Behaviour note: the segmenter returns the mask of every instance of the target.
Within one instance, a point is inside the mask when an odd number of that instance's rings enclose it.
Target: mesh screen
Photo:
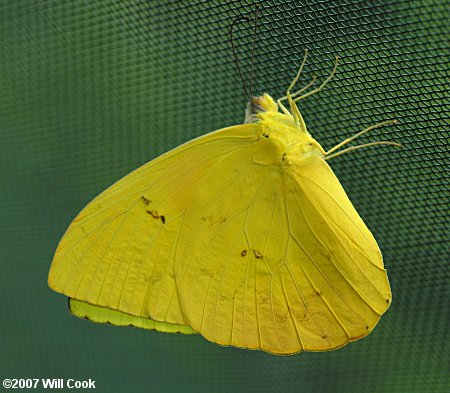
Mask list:
[[[57,242],[76,213],[102,190],[134,168],[185,141],[218,128],[242,122],[245,100],[229,47],[228,29],[235,17],[255,9],[250,1],[42,1],[2,1],[0,5],[0,131],[1,315],[0,377],[5,378],[68,378],[96,380],[97,391],[120,392],[162,391],[167,392],[449,392],[449,323],[448,213],[449,191],[448,144],[448,90],[448,4],[445,0],[415,1],[260,1],[260,22],[256,50],[254,92],[281,96],[299,67],[305,46],[311,51],[303,82],[315,75],[324,78],[331,70],[335,54],[342,58],[335,80],[322,92],[301,102],[301,109],[310,132],[326,148],[379,121],[396,118],[400,125],[377,129],[360,141],[394,140],[405,145],[402,149],[385,147],[371,148],[331,160],[331,165],[382,249],[393,292],[393,304],[371,336],[330,353],[303,353],[288,357],[276,357],[263,353],[216,346],[197,336],[170,335],[136,329],[97,325],[71,317],[64,298],[47,289],[46,276]],[[243,23],[236,31],[238,51],[244,71],[249,67],[252,27]]]

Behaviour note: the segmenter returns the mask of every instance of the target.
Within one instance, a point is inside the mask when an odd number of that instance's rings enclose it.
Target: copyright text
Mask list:
[[[7,378],[3,380],[3,387],[6,389],[34,389],[39,387],[46,389],[62,389],[66,388],[71,389],[94,389],[97,387],[95,385],[96,381],[92,379],[81,380],[77,379],[70,378],[66,379],[60,378],[29,378],[11,379]]]

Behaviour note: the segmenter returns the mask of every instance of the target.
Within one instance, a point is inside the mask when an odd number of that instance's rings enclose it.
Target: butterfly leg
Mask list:
[[[296,102],[309,96],[318,92],[322,90],[328,82],[332,79],[336,72],[338,64],[339,58],[337,55],[335,59],[335,64],[333,69],[332,71],[325,81],[317,88],[299,97],[295,97],[294,100]]]
[[[317,77],[315,75],[310,82],[305,86],[299,90],[292,94],[288,93],[286,93],[290,95],[291,99],[295,97],[299,94],[311,87],[315,82],[317,79]],[[288,110],[286,108],[281,102],[282,101],[288,99],[288,95],[285,96],[277,100],[277,103],[283,112],[283,113],[288,115],[290,114]]]
[[[287,90],[286,95],[287,96],[289,95],[291,91],[294,87],[298,80],[301,74],[307,59],[308,53],[308,49],[305,49],[304,53],[304,57],[300,67],[295,77],[290,84]]]
[[[307,59],[308,51],[309,50],[305,49],[304,56],[303,60],[299,69],[295,77],[290,84],[286,92],[286,95],[277,100],[278,105],[284,114],[288,115],[293,117],[297,125],[299,125],[306,133],[306,126],[302,117],[293,99],[293,98],[313,85],[316,79],[316,77],[313,78],[311,82],[301,89],[291,95],[291,91],[295,85],[298,81],[303,69]],[[291,112],[282,104],[282,100],[288,100]]]
[[[374,129],[387,125],[396,124],[398,120],[390,120],[381,122],[371,126],[361,131],[339,143],[326,152],[325,156],[326,156],[325,160],[327,160],[348,152],[365,147],[376,145],[390,145],[397,146],[401,147],[402,145],[395,142],[387,141],[377,141],[355,146],[352,146],[333,154],[332,153],[344,146],[358,137]]]
[[[305,49],[304,53],[304,57],[300,67],[295,77],[290,84],[286,92],[286,95],[278,99],[277,102],[280,106],[281,101],[286,100],[290,94],[290,92],[293,88],[297,82],[300,76],[306,62],[308,53],[308,49]],[[299,93],[297,92],[290,96],[294,96]],[[301,90],[303,91],[306,89],[304,88]],[[311,84],[311,82],[308,86],[308,88]]]

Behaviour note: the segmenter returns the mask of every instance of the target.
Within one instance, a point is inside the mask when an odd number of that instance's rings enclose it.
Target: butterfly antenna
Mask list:
[[[251,96],[249,94],[241,69],[239,61],[237,56],[235,43],[234,42],[234,35],[233,35],[236,24],[242,21],[248,21],[249,19],[246,15],[241,15],[234,20],[230,28],[230,40],[235,64],[242,83],[243,88],[245,93],[250,100]],[[253,60],[252,62],[252,70],[253,68]]]
[[[258,24],[258,16],[259,12],[258,5],[256,5],[256,8],[254,14],[255,14],[254,23],[253,41],[252,52],[251,64],[250,73],[250,86],[249,88],[250,92],[250,96],[254,96],[252,94],[253,81],[254,63],[255,57],[256,39]]]

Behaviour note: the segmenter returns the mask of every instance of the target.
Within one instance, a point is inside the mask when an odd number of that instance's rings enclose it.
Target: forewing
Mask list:
[[[201,180],[231,154],[252,145],[259,138],[257,125],[242,125],[221,130],[189,142],[148,163],[120,180],[92,201],[74,220],[59,243],[49,274],[49,287],[79,301],[140,317],[181,325],[185,325],[178,301],[173,272],[173,256],[177,245],[181,223],[192,195]]]

